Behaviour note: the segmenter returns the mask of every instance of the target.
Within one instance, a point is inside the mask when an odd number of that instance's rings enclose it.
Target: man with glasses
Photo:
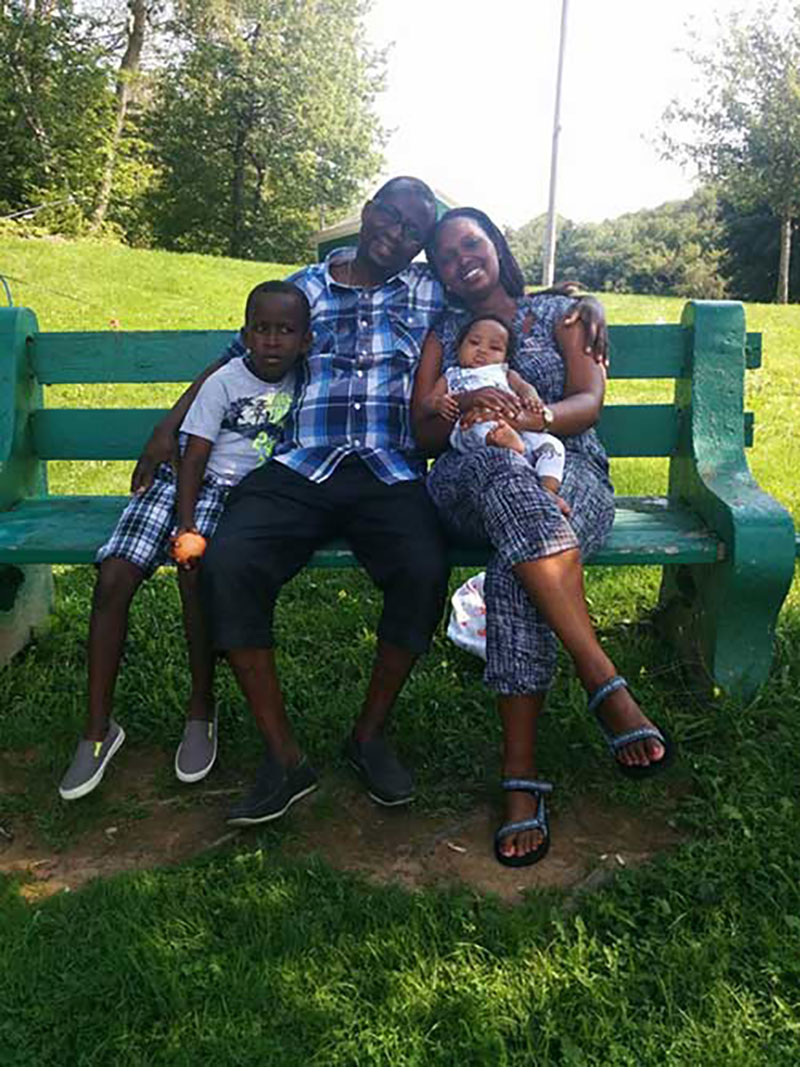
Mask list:
[[[418,179],[402,176],[387,182],[363,208],[358,247],[334,250],[323,263],[310,266],[288,278],[309,297],[313,341],[295,400],[273,459],[242,481],[233,494],[203,560],[203,575],[215,647],[225,652],[265,740],[266,751],[253,788],[228,814],[231,825],[253,825],[273,820],[316,787],[316,774],[301,753],[290,727],[275,667],[272,616],[279,589],[306,564],[315,550],[335,537],[344,537],[384,596],[374,666],[363,704],[344,751],[375,801],[389,807],[408,803],[414,796],[413,778],[396,756],[383,733],[387,717],[418,655],[425,651],[443,610],[448,571],[438,519],[423,484],[424,463],[411,434],[409,409],[413,378],[426,334],[444,304],[443,289],[425,264],[412,264],[436,222],[436,200],[430,188]],[[148,471],[179,424],[196,382],[156,431],[134,475],[134,489],[147,484]],[[241,354],[239,342],[234,342],[225,357]]]

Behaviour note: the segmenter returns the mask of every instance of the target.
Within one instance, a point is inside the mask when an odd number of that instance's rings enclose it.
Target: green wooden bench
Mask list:
[[[611,327],[612,378],[675,380],[674,403],[606,405],[599,429],[610,456],[670,457],[667,497],[619,498],[612,535],[590,562],[605,565],[662,565],[661,626],[686,662],[701,663],[714,683],[745,700],[754,694],[769,670],[775,621],[793,575],[796,534],[789,514],[752,481],[743,450],[752,437],[753,421],[743,408],[744,371],[760,364],[760,336],[745,332],[744,309],[737,303],[695,302],[686,305],[681,325]],[[161,411],[154,409],[83,409],[45,408],[42,386],[65,383],[144,383],[189,381],[219,354],[231,335],[220,331],[40,333],[32,311],[13,307],[0,312],[0,658],[12,656],[51,609],[51,564],[89,563],[112,528],[126,500],[120,496],[55,496],[47,492],[46,465],[49,460],[134,460]],[[345,545],[332,545],[316,554],[315,565],[339,567],[355,564]],[[486,553],[462,550],[451,553],[454,565],[481,565]]]

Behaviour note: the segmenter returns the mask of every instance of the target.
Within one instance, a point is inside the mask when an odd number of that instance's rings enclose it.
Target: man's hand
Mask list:
[[[176,435],[156,426],[146,444],[137,462],[132,475],[130,490],[132,494],[141,495],[152,485],[155,470],[161,462],[170,462],[176,469],[179,458],[178,442]]]
[[[562,320],[563,326],[571,326],[579,322],[584,326],[586,338],[585,354],[593,358],[596,363],[608,368],[608,335],[605,314],[602,304],[595,298],[591,296],[581,296],[574,308]]]

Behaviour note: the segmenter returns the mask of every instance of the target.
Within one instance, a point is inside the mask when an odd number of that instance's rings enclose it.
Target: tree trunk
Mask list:
[[[792,221],[790,217],[782,216],[780,222],[780,245],[778,279],[776,297],[776,303],[786,304],[789,300],[789,278],[792,232]]]
[[[233,168],[231,182],[231,206],[232,210],[231,227],[229,242],[229,256],[240,259],[244,242],[245,184],[246,143],[249,131],[248,116],[241,112],[237,117],[237,124],[233,152]]]
[[[117,108],[114,128],[96,205],[91,221],[90,232],[96,232],[104,221],[112,193],[114,172],[119,146],[131,95],[132,81],[139,69],[141,54],[144,40],[147,11],[147,0],[128,0],[130,15],[128,22],[128,36],[126,50],[121,60],[116,83]]]

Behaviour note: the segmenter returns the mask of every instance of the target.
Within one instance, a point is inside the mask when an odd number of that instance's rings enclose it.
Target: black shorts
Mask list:
[[[443,537],[435,509],[421,480],[386,484],[379,480],[359,458],[346,457],[323,483],[312,481],[274,460],[248,475],[229,495],[227,506],[203,560],[202,581],[214,646],[220,650],[273,647],[273,608],[279,589],[305,565],[315,550],[335,538],[344,538],[385,597],[377,635],[385,641],[417,653],[425,651],[443,610],[448,574]]]

